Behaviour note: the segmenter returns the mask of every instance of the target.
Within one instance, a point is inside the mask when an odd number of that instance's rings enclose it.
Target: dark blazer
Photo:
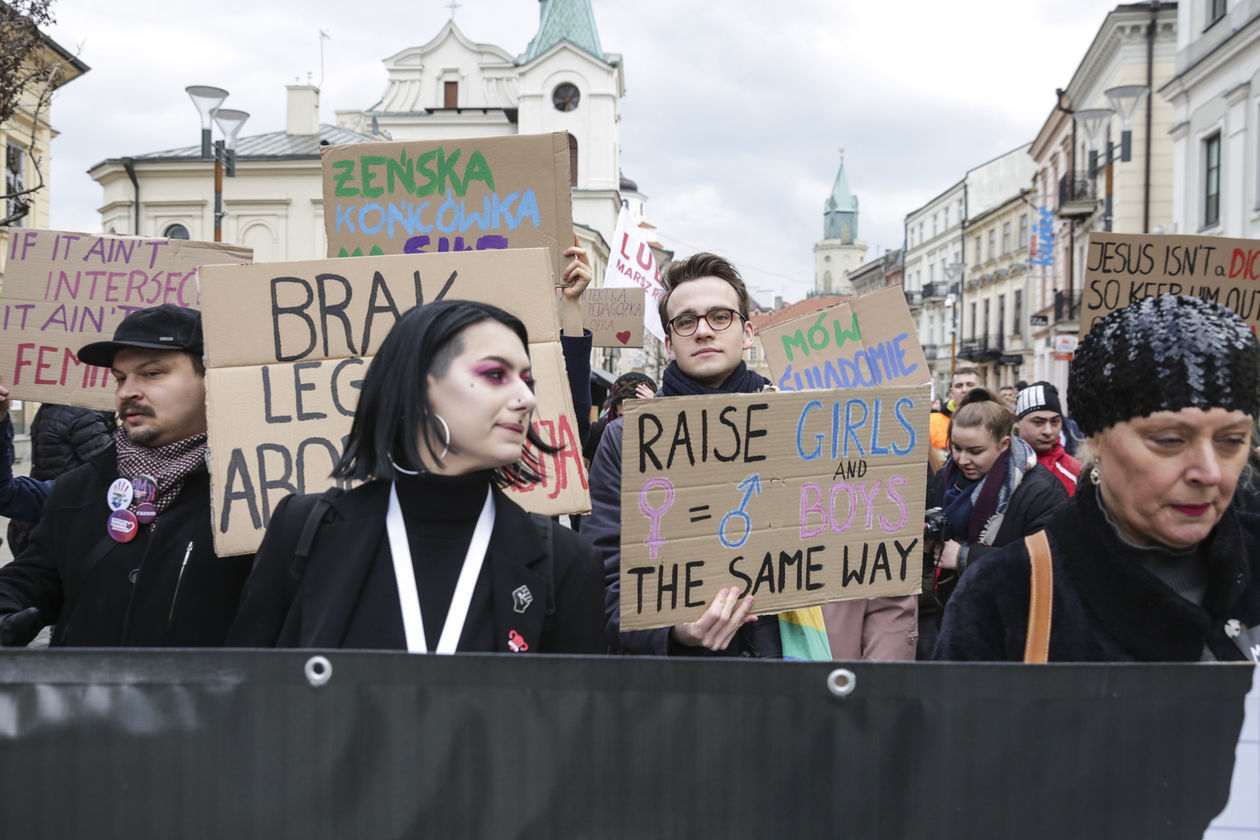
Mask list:
[[[53,645],[86,646],[220,646],[233,618],[252,562],[251,555],[217,557],[213,549],[209,475],[203,466],[188,475],[180,492],[151,526],[144,526],[130,543],[116,543],[106,535],[108,486],[119,477],[113,444],[83,465],[57,478],[27,550],[0,571],[0,614],[39,606],[45,621],[57,625],[52,637]]]
[[[264,647],[405,649],[405,636],[385,526],[390,482],[374,481],[348,491],[334,502],[318,531],[300,582],[292,574],[297,541],[318,496],[291,496],[282,500],[273,514],[249,580],[237,619],[228,633],[228,647]],[[533,518],[496,488],[496,516],[481,581],[489,574],[494,651],[510,652],[524,640],[527,652],[604,654],[601,568],[591,547],[574,532],[552,522],[553,569],[550,586],[543,571],[546,550]],[[485,651],[474,639],[485,638],[485,627],[473,627],[475,614],[471,611],[457,650]],[[533,600],[527,606],[514,594],[524,585]]]

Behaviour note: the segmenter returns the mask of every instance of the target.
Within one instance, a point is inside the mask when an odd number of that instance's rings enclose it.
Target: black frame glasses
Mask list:
[[[693,313],[684,313],[670,320],[667,325],[670,331],[677,336],[686,337],[694,335],[702,318],[714,332],[722,332],[729,328],[738,319],[743,320],[743,316],[736,310],[725,307],[716,307],[701,315],[697,315]],[[723,324],[714,323],[712,315],[725,313],[730,318]],[[685,319],[693,319],[689,326],[680,326],[679,322]]]

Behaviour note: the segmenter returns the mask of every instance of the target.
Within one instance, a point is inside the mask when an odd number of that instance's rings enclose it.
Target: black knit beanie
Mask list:
[[[1015,408],[1016,416],[1022,420],[1026,415],[1035,411],[1051,411],[1062,415],[1062,409],[1057,389],[1052,383],[1045,381],[1040,381],[1027,386],[1019,392]]]
[[[1080,342],[1070,366],[1068,393],[1071,415],[1087,437],[1116,423],[1162,411],[1177,411],[1185,407],[1237,409],[1254,418],[1260,411],[1260,345],[1248,324],[1226,307],[1195,297],[1164,295],[1141,299],[1102,318]]]

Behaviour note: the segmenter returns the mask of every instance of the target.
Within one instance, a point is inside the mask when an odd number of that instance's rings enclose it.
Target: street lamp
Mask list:
[[[1104,230],[1112,231],[1113,162],[1127,162],[1131,160],[1131,127],[1134,114],[1150,91],[1146,85],[1125,85],[1107,89],[1105,94],[1114,107],[1078,110],[1074,114],[1076,125],[1085,133],[1088,150],[1089,179],[1094,179],[1105,167],[1105,189]],[[1105,150],[1101,157],[1099,149],[1106,128],[1117,113],[1120,117],[1122,132],[1119,147],[1107,136]]]
[[[213,155],[215,200],[214,209],[214,242],[222,242],[222,220],[225,214],[222,208],[222,188],[225,164],[227,177],[235,177],[235,152],[238,135],[249,115],[246,111],[220,108],[229,92],[218,87],[195,85],[185,87],[201,118],[201,158],[206,159]],[[211,143],[212,124],[217,125],[224,139]]]
[[[951,383],[954,375],[956,363],[957,329],[957,306],[962,289],[959,281],[966,265],[962,262],[953,262],[943,265],[943,271],[947,283],[945,305],[950,311],[950,332],[951,338],[950,377]],[[958,283],[956,292],[954,283]]]

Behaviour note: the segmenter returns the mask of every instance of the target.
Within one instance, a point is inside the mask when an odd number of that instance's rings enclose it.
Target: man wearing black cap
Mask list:
[[[222,643],[253,560],[250,556],[217,558],[212,547],[209,480],[206,464],[205,376],[201,319],[197,311],[168,304],[130,313],[116,329],[113,340],[88,344],[77,353],[82,363],[109,368],[116,383],[115,403],[119,424],[111,446],[86,464],[58,478],[27,550],[0,571],[0,646],[25,646],[44,624],[55,623],[51,644],[83,646],[214,646]]]
[[[1054,384],[1041,380],[1019,391],[1015,407],[1017,417],[1016,430],[1019,436],[1035,450],[1038,461],[1062,482],[1070,497],[1075,491],[1078,477],[1082,468],[1082,463],[1067,452],[1061,442],[1063,419],[1059,396]]]

